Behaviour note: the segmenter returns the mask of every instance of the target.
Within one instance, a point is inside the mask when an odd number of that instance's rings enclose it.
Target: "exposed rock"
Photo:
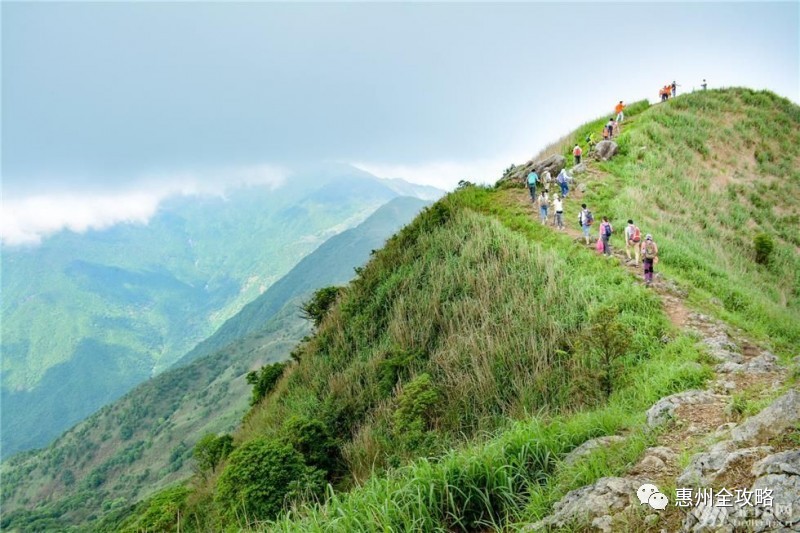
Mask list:
[[[556,528],[572,527],[577,524],[589,525],[601,531],[609,533],[620,530],[614,527],[612,518],[631,505],[639,505],[635,492],[644,481],[632,478],[607,477],[600,479],[593,484],[569,492],[558,502],[554,505],[553,514],[538,522],[524,528],[525,531],[540,531]]]
[[[778,530],[782,527],[794,531],[800,530],[800,450],[791,450],[768,456],[753,466],[752,471],[754,475],[759,476],[752,488],[753,492],[759,491],[763,495],[767,490],[772,498],[771,505],[762,504],[755,507],[753,514],[760,519],[754,530],[759,532],[764,531]]]
[[[757,414],[749,418],[732,430],[732,440],[738,444],[751,445],[764,442],[770,438],[781,435],[800,420],[800,392],[793,389],[777,399],[769,406]]]
[[[715,505],[711,501],[701,503],[689,511],[684,521],[681,531],[694,533],[751,531],[758,532],[785,532],[800,530],[800,449],[770,455],[753,465],[751,472],[758,477],[749,490],[751,494],[749,501],[740,501],[738,497],[732,498],[730,507]],[[757,499],[756,494],[762,496]]]
[[[571,465],[580,459],[588,455],[599,447],[608,447],[608,446],[616,443],[623,442],[626,438],[615,435],[611,435],[588,440],[570,452],[564,459],[564,464]]]
[[[649,427],[655,427],[664,423],[672,417],[677,407],[684,404],[690,404],[707,403],[713,401],[715,397],[710,391],[690,390],[684,392],[675,394],[661,399],[647,411],[647,419]]]
[[[642,459],[635,465],[631,471],[632,474],[639,476],[654,477],[658,477],[664,473],[667,469],[675,466],[677,462],[677,457],[674,451],[666,447],[660,446],[647,449],[644,453]]]
[[[581,174],[587,171],[588,169],[587,165],[585,163],[581,163],[571,168],[570,173],[571,174]]]
[[[608,160],[618,153],[618,146],[616,142],[608,140],[602,141],[596,144],[594,154],[600,159],[604,161]]]
[[[527,175],[533,170],[540,176],[543,176],[545,172],[549,172],[551,176],[557,176],[560,171],[566,166],[566,159],[560,155],[556,154],[537,161],[530,160],[525,164],[517,166],[499,181],[502,182],[510,180],[524,183],[527,179]]]
[[[737,363],[729,361],[719,365],[716,368],[717,372],[722,373],[737,373],[760,374],[776,372],[781,368],[777,364],[777,357],[767,351],[760,355],[744,363]]]
[[[739,352],[739,348],[723,330],[714,328],[717,331],[712,331],[704,338],[703,342],[706,346],[710,355],[722,363],[734,363],[739,364],[743,362],[744,358]]]
[[[587,185],[584,183],[579,183],[577,187],[578,191],[582,193],[585,193],[587,189]]]
[[[676,481],[678,485],[686,487],[693,486],[706,487],[711,485],[717,477],[724,473],[732,466],[744,460],[754,461],[771,452],[772,448],[766,446],[742,449],[736,449],[734,441],[723,441],[713,446],[709,451],[696,454],[691,458],[690,463]]]

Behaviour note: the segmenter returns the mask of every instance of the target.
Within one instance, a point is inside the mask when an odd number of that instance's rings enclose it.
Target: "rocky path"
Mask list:
[[[656,446],[649,448],[624,476],[603,478],[591,485],[571,491],[555,504],[551,516],[525,527],[525,531],[582,531],[725,532],[800,531],[800,391],[785,386],[790,369],[780,366],[775,356],[751,342],[740,332],[713,318],[694,311],[686,305],[686,293],[675,284],[657,273],[651,289],[662,299],[665,312],[676,329],[693,331],[714,366],[715,374],[706,389],[685,391],[659,400],[647,411],[647,425],[657,436]],[[644,484],[654,484],[667,494],[671,502],[665,510],[656,510],[638,500],[635,493]],[[578,461],[594,449],[624,440],[625,436],[609,436],[589,441],[575,450],[565,459],[566,463]],[[619,242],[622,228],[615,228],[616,234],[612,239],[612,255],[608,260],[617,262],[643,283],[643,267],[627,264],[623,248],[613,247],[613,241]],[[577,246],[586,246],[582,234],[573,221],[567,220],[566,234],[573,238]],[[747,417],[750,406],[767,406],[755,415]],[[569,203],[580,202],[580,192],[570,196]],[[529,196],[520,192],[520,201],[531,205]],[[531,206],[534,217],[538,219],[538,210]],[[793,368],[797,371],[798,361],[795,357]]]

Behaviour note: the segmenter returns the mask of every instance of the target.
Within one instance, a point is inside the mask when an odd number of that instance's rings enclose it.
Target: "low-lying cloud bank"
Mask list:
[[[0,242],[6,246],[31,245],[39,244],[43,238],[63,230],[68,230],[81,233],[91,230],[101,230],[119,223],[137,223],[146,224],[156,213],[160,204],[167,198],[182,195],[224,195],[229,188],[254,185],[267,185],[275,189],[284,183],[287,173],[279,168],[268,166],[257,166],[223,170],[212,173],[191,173],[145,176],[128,189],[109,191],[70,191],[52,192],[16,197],[4,195],[0,218]]]

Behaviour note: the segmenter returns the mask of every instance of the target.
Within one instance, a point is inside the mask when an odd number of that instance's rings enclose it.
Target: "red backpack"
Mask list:
[[[631,240],[635,243],[637,243],[641,241],[641,236],[639,227],[635,225],[633,231],[631,235]]]

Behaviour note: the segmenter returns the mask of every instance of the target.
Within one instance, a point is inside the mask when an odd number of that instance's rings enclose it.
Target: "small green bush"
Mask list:
[[[245,520],[249,525],[255,521],[274,518],[278,516],[285,504],[306,494],[311,493],[319,494],[324,486],[323,477],[319,470],[306,465],[301,454],[294,449],[290,444],[264,438],[260,438],[244,444],[231,454],[229,462],[219,479],[216,500],[220,506],[222,514],[241,523]]]
[[[284,362],[264,366],[258,371],[251,371],[246,376],[247,383],[253,386],[252,394],[250,402],[250,405],[255,405],[262,399],[271,392],[282,375],[288,363]]]
[[[412,450],[422,446],[426,432],[433,415],[434,408],[439,396],[429,374],[424,373],[419,375],[405,385],[398,399],[398,406],[393,415],[394,430],[399,439],[407,449]]]
[[[296,415],[289,418],[284,425],[284,430],[287,441],[302,455],[306,464],[318,468],[326,473],[330,477],[336,474],[339,469],[338,464],[340,453],[335,441],[328,428],[321,420],[315,419],[302,415]]]
[[[213,471],[219,463],[227,457],[233,449],[233,437],[229,434],[218,435],[211,433],[203,436],[196,444],[194,448],[193,455],[196,462],[197,470],[202,474]]]
[[[770,262],[772,254],[774,250],[774,242],[771,236],[767,234],[761,233],[754,238],[754,245],[756,256],[756,262],[760,264],[767,264]]]
[[[313,321],[315,327],[319,327],[327,312],[335,302],[339,295],[342,289],[340,287],[330,286],[319,289],[315,292],[309,301],[305,302],[301,307],[303,318]]]

